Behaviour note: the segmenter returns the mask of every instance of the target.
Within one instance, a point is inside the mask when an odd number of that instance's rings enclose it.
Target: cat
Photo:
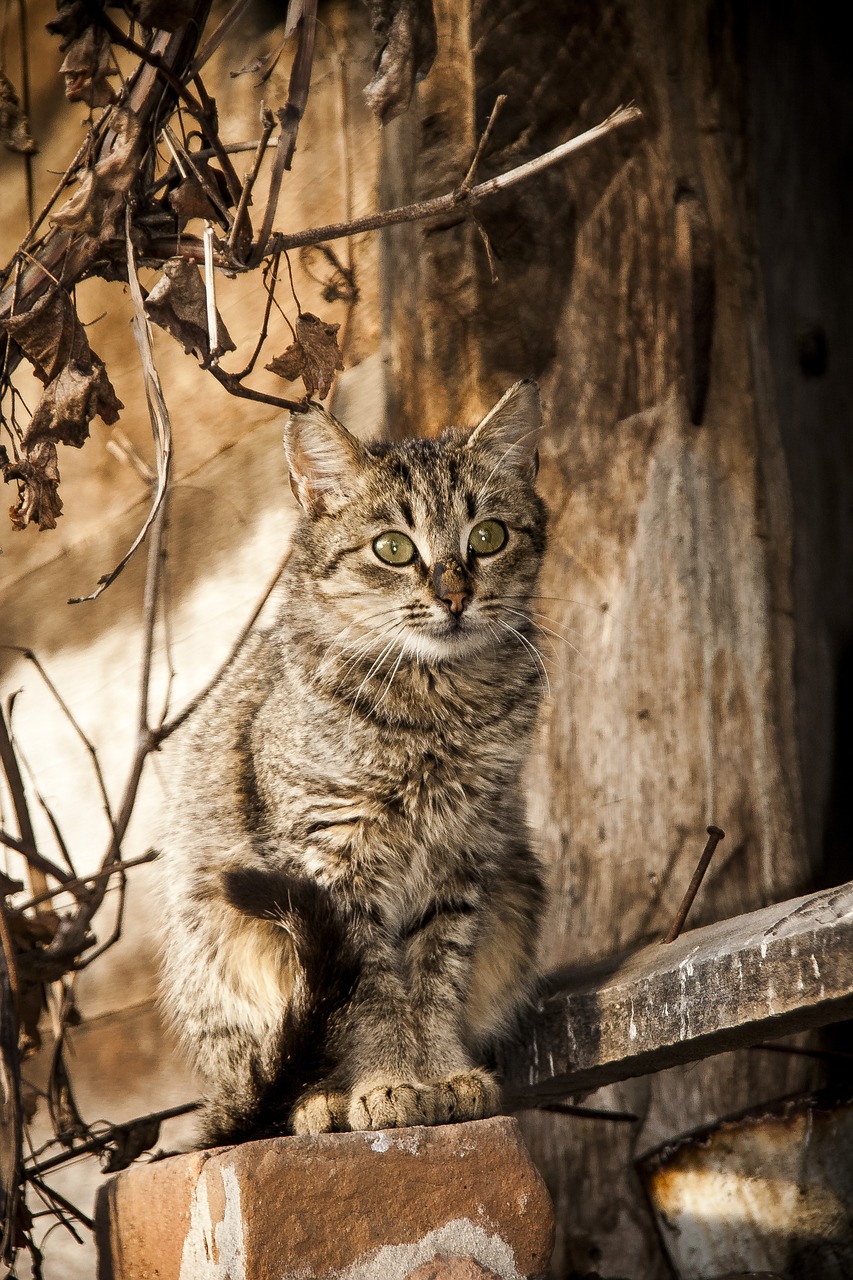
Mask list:
[[[540,408],[535,382],[517,382],[472,432],[450,427],[438,440],[362,444],[316,402],[291,417],[284,436],[290,483],[302,510],[281,584],[281,608],[274,626],[255,634],[184,730],[164,851],[165,926],[164,1008],[208,1083],[202,1116],[202,1146],[277,1134],[378,1129],[483,1118],[501,1106],[493,1055],[534,991],[536,945],[545,897],[541,868],[530,848],[520,780],[541,697],[541,666],[530,609],[546,541],[546,510],[534,487]]]

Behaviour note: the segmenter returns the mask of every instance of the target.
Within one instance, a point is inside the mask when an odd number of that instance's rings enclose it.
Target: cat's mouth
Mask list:
[[[435,614],[412,629],[412,650],[432,661],[449,661],[480,651],[490,642],[491,636],[488,628],[484,627],[474,612],[467,610],[459,613],[444,611],[441,615]]]

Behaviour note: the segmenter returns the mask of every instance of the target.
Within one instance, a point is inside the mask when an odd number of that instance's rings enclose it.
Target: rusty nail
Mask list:
[[[709,865],[714,852],[718,844],[724,837],[725,833],[721,828],[712,825],[706,829],[709,837],[700,859],[678,911],[669,930],[662,941],[666,943],[671,943],[679,936]]]

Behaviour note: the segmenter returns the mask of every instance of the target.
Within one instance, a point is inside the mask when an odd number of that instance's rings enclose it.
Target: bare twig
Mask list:
[[[52,1202],[78,1221],[92,1233],[95,1229],[95,1222],[53,1188],[44,1183],[40,1178],[34,1176],[28,1179],[46,1202]],[[70,1223],[62,1219],[63,1223],[77,1241],[82,1244],[83,1240]],[[51,1205],[51,1212],[55,1212],[55,1208]]]
[[[226,230],[231,229],[232,221],[228,206],[223,199],[220,191],[200,167],[192,153],[183,145],[167,124],[163,129],[163,135],[171,151],[176,164],[183,177],[192,176],[199,185],[213,208],[217,210],[221,221]]]
[[[2,706],[0,706],[0,762],[3,766],[20,833],[21,851],[26,855],[36,852],[36,842],[22,777],[13,743]]]
[[[253,0],[236,0],[229,11],[225,14],[217,27],[199,51],[190,66],[189,71],[192,76],[196,76],[218,48],[228,33],[244,14]]]
[[[632,105],[621,108],[597,126],[526,163],[464,191],[460,188],[440,197],[354,220],[347,224],[333,224],[286,235],[274,235],[271,247],[289,249],[400,224],[442,215],[462,205],[471,206],[536,174],[565,159],[610,133],[642,118],[639,108]]]
[[[264,271],[264,282],[267,294],[263,319],[259,337],[252,355],[243,370],[230,376],[240,381],[251,373],[259,356],[268,335],[269,320],[274,299],[275,289],[277,282],[281,254],[275,253],[271,258]]]
[[[147,517],[131,546],[113,570],[101,577],[95,591],[86,596],[70,599],[69,603],[76,604],[94,600],[118,577],[144,540],[162,509],[169,483],[171,470],[172,442],[171,421],[153,358],[150,325],[144,310],[141,290],[136,270],[131,235],[131,213],[127,205],[125,223],[128,279],[134,307],[133,329],[141,359],[145,387],[154,440],[157,471],[157,488]]]
[[[459,188],[464,191],[470,191],[473,184],[473,179],[498,117],[507,99],[507,95],[499,94],[495,101],[488,121],[477,146],[475,153],[468,171]]]
[[[9,985],[16,1008],[17,1006],[19,985],[14,945],[9,928],[7,917],[8,908],[4,899],[0,895],[0,945],[5,963]]]
[[[189,717],[221,681],[241,651],[267,602],[272,594],[280,579],[291,553],[288,549],[249,619],[238,636],[227,658],[214,676],[180,713],[171,720],[161,725],[156,733],[158,744],[173,734]]]
[[[110,802],[96,749],[81,727],[41,662],[35,653],[27,647],[3,644],[0,648],[18,653],[34,665],[43,682],[88,753],[102,799],[108,823],[112,827],[114,823]]]
[[[462,206],[467,208],[538,173],[578,152],[612,132],[642,119],[642,113],[636,106],[631,105],[619,109],[597,126],[530,161],[473,187],[468,192],[459,187],[442,196],[355,219],[302,230],[289,234],[277,233],[266,240],[262,229],[255,251],[243,268],[249,269],[257,264],[266,253],[278,250],[282,251],[358,235],[370,231],[441,216]],[[149,248],[158,258],[172,256],[177,250],[177,241],[170,237],[152,238]],[[181,237],[180,252],[199,262],[203,261],[203,246],[197,238]],[[223,256],[216,265],[232,268],[236,265]]]
[[[640,1119],[636,1114],[629,1112],[598,1108],[592,1108],[561,1102],[545,1103],[536,1109],[558,1114],[562,1114],[584,1119],[609,1121],[623,1123],[638,1123]]]
[[[698,891],[718,843],[724,838],[725,834],[721,828],[714,826],[708,826],[707,831],[709,837],[693,876],[677,913],[670,928],[662,941],[666,943],[672,943],[678,937],[683,927],[690,909]]]
[[[200,1105],[196,1100],[192,1102],[152,1113],[121,1124],[109,1125],[104,1131],[88,1141],[46,1160],[29,1166],[25,1171],[25,1176],[28,1182],[80,1156],[97,1152],[102,1150],[133,1125],[140,1125],[147,1122],[158,1123],[190,1113],[198,1109]]]
[[[286,107],[276,113],[281,127],[281,145],[277,149],[271,175],[268,196],[261,229],[257,242],[248,260],[249,267],[255,267],[268,252],[268,245],[277,208],[284,171],[290,169],[295,148],[298,129],[307,102],[315,42],[317,0],[305,0],[299,22],[299,44],[291,71]]]
[[[217,380],[233,395],[253,401],[270,405],[292,411],[304,411],[305,405],[303,401],[297,401],[252,389],[244,386],[240,381],[238,375],[231,374],[217,366],[211,366],[209,370]]]
[[[119,866],[114,865],[87,876],[80,877],[54,890],[49,890],[42,894],[32,898],[14,908],[16,912],[23,912],[45,901],[49,900],[67,892],[96,883],[104,878],[108,878],[116,874],[121,870],[126,871],[136,866],[154,861],[160,855],[156,849],[149,849],[146,853],[135,858],[124,861]]]
[[[42,877],[48,874],[61,884],[67,883],[74,877],[38,852],[27,800],[19,765],[2,707],[0,707],[0,758],[6,777],[20,833],[19,839],[8,839],[5,832],[0,832],[0,842],[15,849],[27,862],[33,874],[32,887],[39,894],[48,887]]]
[[[8,710],[9,727],[13,746],[27,776],[29,785],[35,794],[36,799],[50,826],[60,853],[71,876],[76,877],[77,873],[70,856],[68,848],[57,819],[51,807],[42,793],[37,782],[35,772],[30,765],[19,743],[15,740],[13,714],[17,701],[17,693],[9,699]]]
[[[218,339],[218,321],[215,298],[215,274],[213,262],[213,240],[214,234],[212,226],[206,223],[203,236],[205,251],[204,276],[210,366],[216,366],[221,352]]]
[[[290,170],[295,149],[298,129],[307,104],[315,46],[316,28],[317,0],[302,0],[301,9],[298,23],[299,41],[291,72],[288,88],[288,97],[284,110],[280,117],[283,138],[287,139],[284,164],[285,169]]]
[[[261,117],[263,132],[257,146],[252,168],[244,182],[228,241],[228,250],[231,255],[237,254],[239,241],[243,236],[251,241],[251,226],[249,222],[247,212],[251,199],[251,194],[258,177],[262,161],[270,140],[272,131],[275,127],[275,119],[267,107],[262,104]]]
[[[26,7],[26,0],[18,0],[18,8],[21,74],[21,94],[23,110],[27,120],[31,121],[31,104],[28,29]],[[33,157],[32,152],[24,152],[28,225],[32,225],[34,217],[34,196]]]

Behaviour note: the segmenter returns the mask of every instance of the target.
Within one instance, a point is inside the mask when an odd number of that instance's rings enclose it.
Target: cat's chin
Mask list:
[[[467,660],[484,651],[489,645],[494,643],[494,637],[484,628],[468,626],[436,631],[419,630],[405,638],[405,653],[426,665],[451,663]]]

